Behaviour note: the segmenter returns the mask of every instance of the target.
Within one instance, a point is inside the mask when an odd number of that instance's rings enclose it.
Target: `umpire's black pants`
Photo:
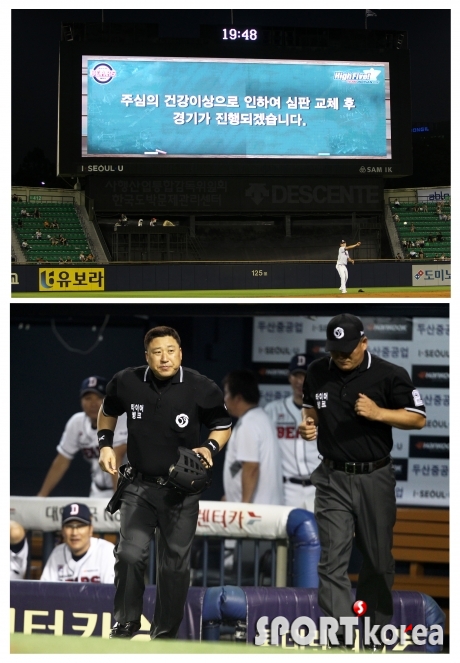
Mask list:
[[[120,539],[115,549],[115,586],[114,615],[117,622],[139,621],[142,614],[145,570],[148,561],[150,541],[156,529],[157,586],[155,610],[150,632],[152,637],[174,638],[177,634],[183,615],[190,577],[190,551],[197,524],[199,504],[199,495],[183,496],[173,489],[145,482],[136,477],[123,491],[120,512]]]
[[[318,526],[321,549],[321,555],[318,567],[319,580],[318,601],[324,613],[337,619],[342,616],[355,616],[352,607],[351,584],[347,573],[354,535],[357,546],[364,557],[356,592],[356,600],[363,600],[367,605],[366,616],[370,617],[371,626],[378,625],[383,626],[389,623],[393,614],[392,589],[394,577],[394,560],[391,553],[393,529],[396,517],[395,482],[392,463],[369,474],[354,475],[337,470],[331,470],[322,462],[310,477],[315,488],[315,515]]]

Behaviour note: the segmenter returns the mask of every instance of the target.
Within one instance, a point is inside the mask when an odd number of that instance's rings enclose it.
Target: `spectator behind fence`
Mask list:
[[[230,415],[239,418],[228,443],[224,466],[224,479],[225,499],[231,502],[247,502],[263,504],[283,504],[282,467],[281,455],[274,426],[268,415],[259,405],[260,393],[255,375],[249,370],[237,370],[228,374],[223,380],[225,404]]]
[[[40,580],[48,582],[69,582],[114,583],[114,545],[105,539],[92,537],[93,529],[90,511],[86,505],[81,503],[73,503],[64,507],[62,514],[62,528],[61,532],[63,540],[52,552],[46,563]]]
[[[48,496],[64,476],[77,452],[81,450],[86,461],[90,464],[92,481],[90,492],[90,497],[101,497],[109,499],[112,495],[116,484],[116,476],[113,478],[99,468],[99,449],[96,426],[98,413],[106,392],[107,379],[100,376],[91,376],[84,380],[80,388],[80,403],[83,411],[75,414],[69,419],[57,448],[57,454],[50,467],[43,483],[37,495],[43,497]],[[121,464],[126,452],[127,434],[126,413],[119,418],[115,432],[114,443],[114,449],[117,459],[117,467]]]
[[[17,580],[24,579],[27,569],[28,553],[29,549],[26,536],[26,532],[21,524],[15,521],[10,520],[10,580]]]

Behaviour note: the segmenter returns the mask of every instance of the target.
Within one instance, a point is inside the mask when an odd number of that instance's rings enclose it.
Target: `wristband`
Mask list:
[[[97,432],[98,444],[100,449],[104,447],[113,447],[114,432],[108,429],[102,429]]]
[[[207,448],[210,452],[212,457],[216,456],[219,453],[220,449],[219,445],[216,441],[212,439],[208,439],[206,443],[202,445],[203,447]]]

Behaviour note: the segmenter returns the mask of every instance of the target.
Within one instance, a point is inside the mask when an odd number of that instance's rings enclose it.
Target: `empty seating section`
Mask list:
[[[402,244],[403,240],[409,241],[424,240],[424,245],[422,248],[424,259],[430,259],[439,258],[443,255],[450,260],[451,254],[451,223],[450,218],[451,210],[450,205],[444,205],[442,209],[442,215],[449,216],[449,220],[440,220],[436,209],[438,204],[434,203],[427,203],[427,212],[414,211],[414,203],[406,204],[401,202],[400,209],[391,206],[392,215],[398,214],[400,221],[394,223]],[[420,249],[409,246],[405,250],[406,257],[409,251],[414,250],[418,253]],[[437,237],[442,237],[441,241]]]
[[[37,263],[37,257],[49,262],[58,262],[60,258],[65,260],[70,257],[73,262],[80,262],[79,256],[82,251],[86,257],[91,252],[80,221],[72,203],[38,203],[12,202],[12,225],[20,244],[26,239],[30,248],[23,250],[29,262]],[[61,235],[67,239],[67,244],[52,245],[50,237],[57,238]],[[32,216],[37,208],[40,212],[39,218],[21,216],[21,212],[24,208]],[[59,227],[55,228],[45,226],[45,221],[57,223]],[[39,229],[42,234],[41,239],[36,239],[35,233]]]

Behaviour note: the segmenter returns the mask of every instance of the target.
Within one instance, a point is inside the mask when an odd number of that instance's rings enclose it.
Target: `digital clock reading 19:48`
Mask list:
[[[248,28],[243,30],[234,28],[222,28],[222,40],[236,40],[243,39],[249,41],[256,41],[258,37],[258,33],[256,29],[250,29]]]

